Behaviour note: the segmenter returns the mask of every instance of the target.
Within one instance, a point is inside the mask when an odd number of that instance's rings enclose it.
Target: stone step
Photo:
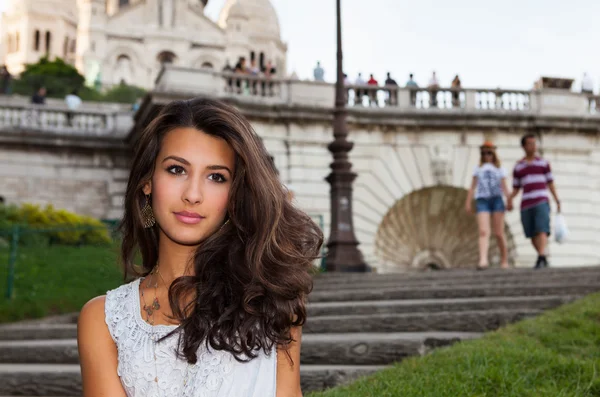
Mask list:
[[[472,298],[397,300],[363,301],[323,302],[312,302],[307,306],[308,318],[319,316],[342,315],[398,313],[413,313],[417,312],[428,313],[458,311],[506,309],[514,309],[518,308],[540,310],[551,309],[580,298],[582,296],[576,295],[571,296],[551,295],[550,296],[512,297],[494,297]],[[0,339],[2,339],[2,332],[0,328]]]
[[[6,364],[0,364],[0,393],[9,396],[23,396],[28,395],[32,397],[40,396],[51,397],[82,397],[80,369],[78,364],[58,365],[47,364],[43,365],[35,364],[24,364],[20,365]],[[301,381],[303,393],[341,385],[384,368],[385,366],[322,365],[301,365]]]
[[[336,291],[314,291],[309,296],[309,302],[317,302],[381,300],[416,299],[441,299],[483,297],[502,297],[564,295],[582,295],[600,291],[600,284],[592,282],[569,283],[557,283],[538,285],[498,287],[494,285],[483,284],[466,286],[462,285],[429,288],[417,287],[412,288],[408,287],[361,289]]]
[[[369,301],[315,302],[308,304],[308,312],[309,320],[313,317],[343,315],[378,314],[395,313],[427,313],[480,310],[513,309],[521,309],[544,310],[553,308],[572,301],[581,297],[575,294],[574,296],[552,296],[469,298],[445,299],[397,300]],[[0,326],[0,340],[14,340],[73,339],[77,337],[77,324],[52,324],[48,323],[32,324],[28,322]]]
[[[82,396],[80,369],[78,364],[67,364],[63,365],[49,364],[0,364],[0,394],[13,395],[22,396],[20,395],[43,396]]]
[[[483,272],[468,268],[458,268],[435,271],[420,271],[398,272],[389,272],[385,273],[369,272],[362,273],[356,272],[327,272],[319,273],[316,277],[323,279],[359,279],[363,277],[385,277],[389,276],[412,277],[437,277],[441,275],[444,277],[461,276],[471,274],[486,274],[490,273],[503,274],[511,274],[515,273],[524,274],[532,273],[532,274],[541,272],[545,274],[572,274],[579,273],[600,272],[600,265],[592,266],[556,267],[549,267],[541,270],[528,267],[520,268],[501,269],[493,267]]]
[[[429,353],[432,349],[453,344],[462,340],[480,337],[481,333],[457,332],[418,332],[414,333],[398,332],[380,333],[363,332],[357,333],[303,334],[301,357],[301,364],[354,365],[382,365],[400,361],[408,356],[423,355]]]
[[[77,337],[77,324],[47,324],[33,325],[27,324],[23,325],[19,324],[8,325],[0,326],[0,341],[5,340],[28,340],[51,339],[68,339]]]
[[[480,281],[513,280],[529,279],[536,280],[553,279],[599,277],[600,273],[600,265],[595,267],[573,268],[549,268],[540,270],[526,269],[512,269],[508,270],[496,269],[489,269],[485,271],[463,270],[453,270],[430,272],[408,273],[389,273],[385,274],[371,273],[320,273],[314,277],[315,286],[341,284],[349,284],[353,283],[358,284],[385,281],[403,281],[407,283],[415,283],[427,281],[450,282],[454,282],[457,280],[476,280]]]
[[[495,330],[502,326],[535,316],[542,312],[538,310],[522,309],[511,310],[499,309],[500,310],[424,313],[380,314],[344,315],[309,317],[303,329],[306,334],[336,333],[345,332],[351,333],[360,332],[425,332],[429,331],[482,332]]]
[[[42,318],[23,320],[11,324],[14,325],[31,325],[34,326],[41,325],[68,324],[76,324],[79,314],[78,312],[72,312],[66,314],[47,316]]]
[[[493,270],[489,270],[482,272],[461,272],[447,271],[431,273],[407,274],[364,274],[362,278],[355,274],[327,277],[319,275],[314,278],[314,285],[316,289],[340,287],[353,287],[379,285],[384,284],[417,285],[437,284],[444,285],[483,283],[519,283],[530,282],[541,283],[553,281],[570,281],[591,279],[600,280],[600,269],[589,270],[570,273],[562,271],[558,272],[550,272],[550,270],[532,271],[523,272],[514,270],[497,272]]]
[[[307,307],[308,317],[359,314],[409,313],[420,312],[427,313],[478,310],[509,309],[515,309],[519,308],[541,310],[551,309],[580,298],[579,295],[552,295],[548,296],[531,296],[523,297],[519,296],[499,297],[469,298],[434,299],[375,300],[371,301],[327,302],[310,302]],[[3,335],[0,331],[0,340]]]
[[[77,339],[53,339],[51,340],[22,340],[0,341],[0,363],[5,364],[76,364],[79,362],[78,357]]]
[[[414,281],[387,279],[348,283],[328,284],[314,285],[313,291],[317,292],[326,291],[338,291],[362,289],[375,288],[386,288],[403,287],[410,288],[423,287],[427,288],[463,286],[474,286],[484,284],[493,285],[497,287],[510,286],[523,286],[558,283],[600,283],[600,274],[596,274],[585,277],[575,277],[571,276],[533,279],[532,278],[516,279],[511,279],[501,278],[493,280],[466,279],[450,280],[424,280]]]
[[[351,383],[351,382],[385,368],[385,366],[367,366],[345,365],[303,365],[301,368],[301,383],[304,396],[309,392],[322,390]]]
[[[480,333],[450,332],[431,332],[409,333],[396,332],[384,333],[347,333],[337,334],[330,330],[328,334],[304,334],[301,353],[301,364],[354,364],[359,365],[388,364],[410,355],[424,354],[434,347],[443,346],[450,344],[462,339],[477,337]],[[7,364],[78,364],[77,339],[66,339],[64,340],[6,341],[0,342],[0,363]]]

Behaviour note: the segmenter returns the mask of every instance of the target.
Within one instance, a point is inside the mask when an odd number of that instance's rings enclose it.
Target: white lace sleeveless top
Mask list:
[[[197,364],[190,365],[184,360],[177,358],[176,353],[178,338],[177,334],[159,343],[154,342],[177,328],[177,325],[149,325],[141,316],[139,289],[141,278],[107,292],[105,304],[105,319],[110,333],[118,349],[118,363],[117,372],[128,397],[275,397],[277,357],[275,347],[269,355],[259,351],[259,356],[247,363],[240,363],[230,353],[206,348],[205,343],[199,348]]]

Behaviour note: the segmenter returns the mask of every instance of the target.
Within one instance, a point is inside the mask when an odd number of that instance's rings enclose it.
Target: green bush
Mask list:
[[[147,94],[145,90],[139,87],[122,84],[112,88],[104,93],[92,87],[88,87],[84,85],[85,79],[74,66],[66,63],[62,59],[58,57],[51,61],[47,56],[43,56],[37,63],[31,64],[27,64],[19,78],[14,81],[14,93],[27,96],[31,96],[41,87],[46,87],[47,91],[47,97],[52,98],[62,98],[76,90],[82,100],[87,101],[97,101],[133,104],[140,98]]]
[[[51,204],[42,209],[39,205],[24,204],[20,207],[13,205],[0,205],[0,229],[10,242],[11,237],[8,231],[15,225],[19,225],[25,229],[20,236],[20,243],[28,245],[46,245],[50,243],[68,245],[97,244],[111,244],[111,239],[108,227],[100,221],[90,217],[78,215],[62,209],[55,209]],[[36,229],[49,230],[42,232],[30,232]],[[57,229],[52,231],[48,229]]]
[[[126,103],[131,104],[135,103],[138,99],[143,97],[146,93],[146,91],[139,87],[122,84],[112,88],[103,95],[103,101],[110,102]]]
[[[45,56],[40,59],[36,64],[27,64],[24,70],[18,79],[14,81],[14,93],[30,96],[41,87],[46,87],[47,91],[47,96],[53,98],[62,98],[74,91],[80,90],[84,85],[85,79],[72,65],[65,63],[62,59],[58,57],[51,61]]]
[[[84,101],[93,101],[98,102],[103,101],[105,100],[103,94],[95,89],[91,87],[84,86],[78,92],[78,96]]]

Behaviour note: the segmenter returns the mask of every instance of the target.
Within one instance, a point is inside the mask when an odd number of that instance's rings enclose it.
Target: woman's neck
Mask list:
[[[186,275],[194,275],[193,257],[197,247],[195,246],[186,246],[178,244],[174,242],[161,232],[159,239],[158,260],[157,264],[160,273],[168,287],[176,278]]]

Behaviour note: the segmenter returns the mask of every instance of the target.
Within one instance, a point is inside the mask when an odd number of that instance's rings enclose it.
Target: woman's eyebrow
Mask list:
[[[233,175],[232,171],[226,166],[222,165],[212,165],[205,167],[210,170],[227,170],[231,176],[232,175]]]
[[[230,175],[234,175],[233,174],[230,168],[224,165],[220,165],[216,164],[214,165],[210,165],[206,167],[206,169],[211,170],[224,170],[228,171]],[[171,155],[164,158],[163,161],[164,162],[168,160],[174,160],[186,165],[192,165],[185,159],[177,156]]]
[[[166,157],[165,157],[162,162],[164,163],[166,161],[170,159],[175,160],[182,163],[186,165],[190,165],[190,164],[186,159],[176,156],[171,155]]]

